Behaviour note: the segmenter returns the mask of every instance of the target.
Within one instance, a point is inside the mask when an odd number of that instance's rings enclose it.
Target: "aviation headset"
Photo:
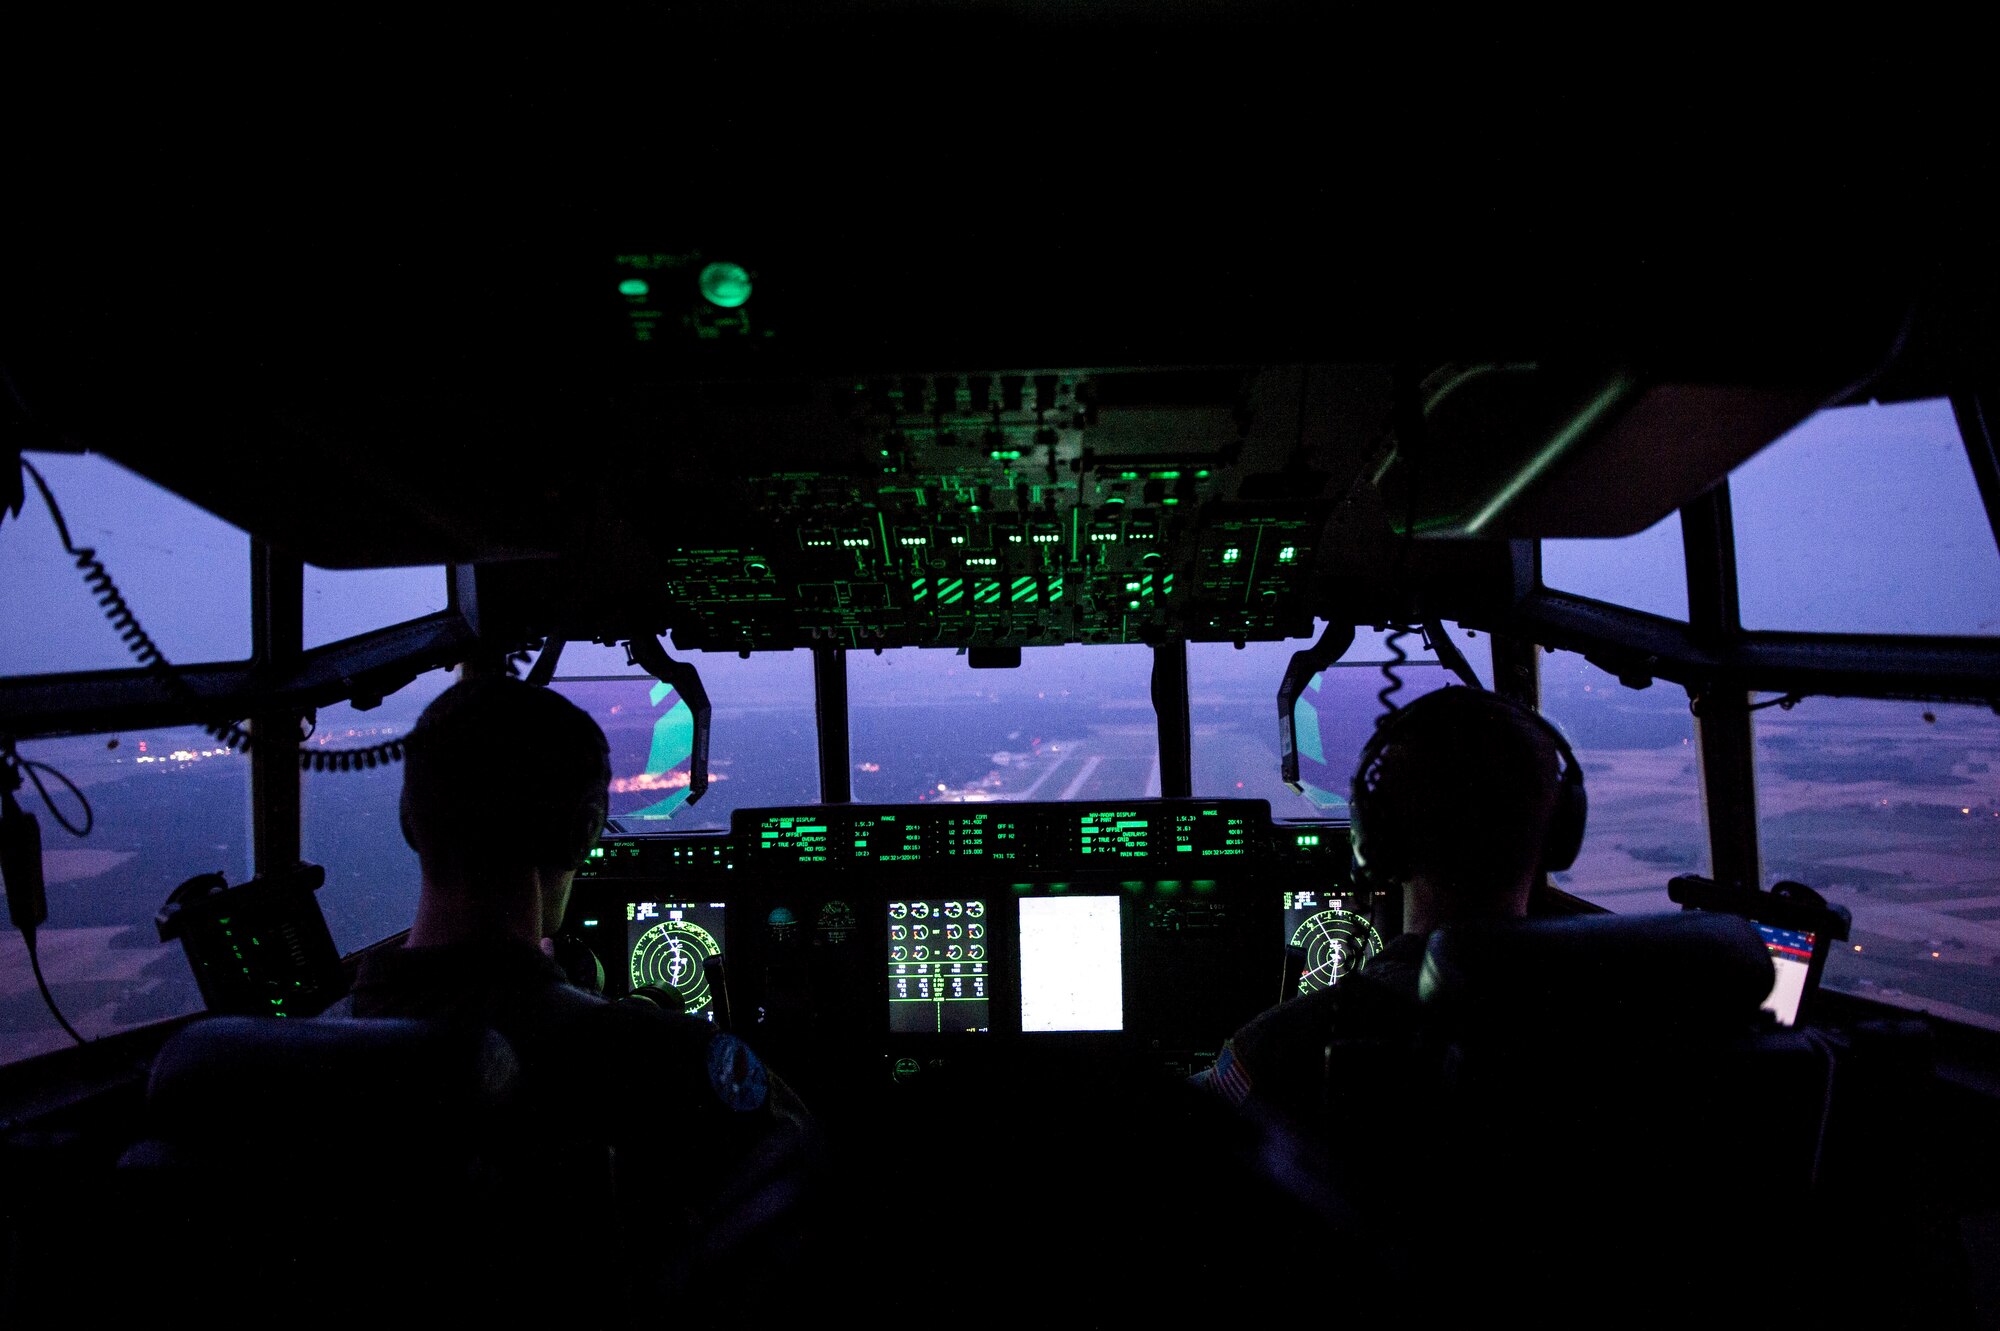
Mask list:
[[[1539,866],[1545,872],[1570,868],[1580,849],[1587,816],[1587,799],[1581,768],[1567,741],[1553,725],[1535,711],[1501,694],[1463,687],[1447,687],[1424,696],[1382,719],[1361,752],[1350,790],[1351,843],[1356,881],[1384,886],[1405,881],[1414,870],[1417,834],[1396,801],[1384,796],[1384,758],[1390,747],[1431,732],[1446,744],[1455,730],[1469,724],[1488,723],[1512,715],[1530,730],[1548,737],[1559,755],[1561,768],[1554,803],[1542,835]]]

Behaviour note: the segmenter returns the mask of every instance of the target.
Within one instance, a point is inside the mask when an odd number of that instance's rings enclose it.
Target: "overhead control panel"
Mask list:
[[[633,474],[589,539],[603,548],[591,583],[548,594],[533,628],[599,638],[620,612],[651,605],[655,617],[629,626],[640,634],[669,627],[680,650],[733,651],[800,648],[999,647],[1286,639],[1311,633],[1314,579],[1334,505],[1332,474],[1309,461],[1297,425],[1302,366],[1267,370],[1136,372],[1074,368],[882,376],[736,385],[656,383],[660,462]],[[483,574],[487,603],[497,605],[525,573],[503,569]],[[684,336],[694,324],[669,319],[654,301],[657,337]],[[686,315],[708,328],[722,315],[713,309]]]

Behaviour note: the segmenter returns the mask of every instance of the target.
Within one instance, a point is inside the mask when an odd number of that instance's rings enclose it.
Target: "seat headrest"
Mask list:
[[[1432,935],[1425,953],[1418,992],[1425,1009],[1448,1026],[1521,1034],[1559,1030],[1633,1028],[1686,1032],[1739,1029],[1754,1021],[1774,982],[1774,969],[1755,925],[1739,917],[1710,911],[1651,915],[1593,915],[1441,928]]]
[[[415,1137],[461,1130],[508,1101],[518,1080],[519,1064],[512,1047],[498,1034],[482,1027],[399,1019],[286,1019],[220,1016],[196,1022],[176,1034],[155,1056],[146,1094],[154,1133],[186,1141],[238,1142],[313,1131],[323,1124],[352,1132],[356,1125],[380,1124],[383,1130]]]

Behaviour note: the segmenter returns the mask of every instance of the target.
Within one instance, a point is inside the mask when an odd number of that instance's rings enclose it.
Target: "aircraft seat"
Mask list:
[[[146,1136],[126,1150],[117,1170],[124,1201],[149,1230],[183,1239],[157,1250],[147,1268],[151,1281],[209,1293],[205,1316],[227,1324],[275,1318],[283,1307],[328,1315],[380,1316],[387,1303],[410,1315],[519,1310],[523,1233],[538,1258],[577,1261],[548,1216],[570,1213],[571,1164],[521,1112],[519,1063],[508,1041],[491,1030],[430,1021],[215,1016],[178,1031],[154,1058],[146,1093]]]
[[[1746,1260],[1792,1272],[1812,1248],[1821,1156],[1834,1096],[1834,1048],[1816,1032],[1778,1028],[1760,1007],[1774,974],[1755,926],[1732,916],[1692,912],[1659,916],[1594,915],[1439,930],[1428,943],[1420,982],[1421,1038],[1392,1050],[1328,1046],[1327,1113],[1338,1146],[1329,1152],[1332,1193],[1357,1207],[1383,1245],[1387,1269],[1455,1274],[1451,1294],[1467,1313],[1506,1304],[1556,1323],[1615,1317],[1614,1310],[1711,1314]],[[1391,1150],[1352,1149],[1364,1141],[1395,1143]]]

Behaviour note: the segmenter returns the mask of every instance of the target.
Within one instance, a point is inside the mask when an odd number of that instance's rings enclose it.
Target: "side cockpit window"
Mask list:
[[[1676,511],[1644,531],[1628,537],[1603,540],[1552,539],[1541,542],[1542,583],[1549,588],[1620,605],[1685,623],[1689,616],[1680,516]]]
[[[179,664],[245,660],[250,656],[250,538],[229,524],[102,456],[29,452],[26,456],[46,481],[60,509],[72,547],[93,550],[97,568],[109,576],[127,608],[168,661]],[[58,528],[36,487],[29,481],[21,513],[0,523],[0,677],[136,668],[140,663],[126,644],[98,585],[90,585],[76,558],[66,553]]]
[[[336,570],[303,565],[303,647],[310,649],[445,610],[449,602],[449,571],[444,565],[410,568]]]
[[[1710,854],[1696,731],[1686,688],[1665,679],[1634,689],[1576,652],[1545,653],[1540,659],[1541,711],[1566,735],[1582,766],[1589,798],[1588,832],[1576,863],[1552,880],[1566,892],[1614,911],[1641,912],[1675,909],[1665,886],[1674,875],[1709,872]],[[1541,575],[1545,587],[1685,623],[1690,614],[1681,517],[1675,512],[1643,531],[1623,538],[1595,540],[1553,539],[1541,542]]]
[[[41,827],[48,918],[37,932],[41,968],[63,1016],[88,1039],[199,1009],[200,996],[179,945],[161,945],[152,921],[172,889],[189,876],[218,871],[237,883],[250,875],[250,760],[196,727],[144,727],[18,742],[19,757],[62,772],[89,800],[93,822],[87,837],[71,837],[29,786],[20,796]],[[239,661],[250,657],[250,540],[242,531],[102,456],[29,452],[26,456],[50,487],[73,547],[91,552],[80,569],[32,480],[21,513],[0,523],[0,678],[139,669],[127,639],[134,620],[165,659],[178,665]],[[44,1005],[20,934],[0,922],[0,1063],[64,1048],[71,1040]],[[43,778],[63,818],[82,827],[83,808],[59,781]],[[106,605],[106,576],[117,595]]]
[[[2000,635],[2000,556],[1949,401],[1933,399],[1891,404],[1871,404],[1821,411],[1738,468],[1730,477],[1742,626],[1746,629],[1834,633]]]
[[[1817,697],[1755,714],[1758,832],[1765,886],[1785,878],[1804,882],[1853,914],[1852,938],[1834,946],[1823,975],[1827,987],[2000,1030],[2000,939],[1993,926],[2000,913],[2000,720],[1985,706]]]

